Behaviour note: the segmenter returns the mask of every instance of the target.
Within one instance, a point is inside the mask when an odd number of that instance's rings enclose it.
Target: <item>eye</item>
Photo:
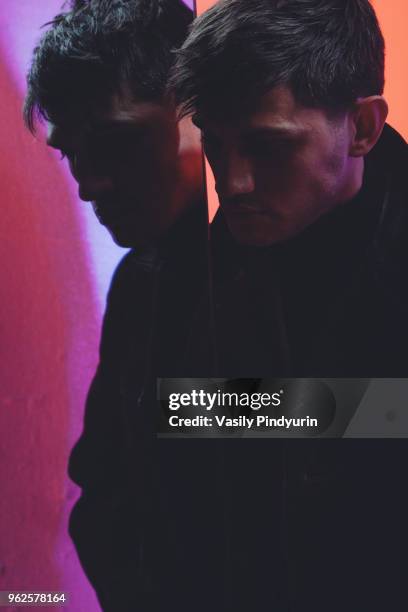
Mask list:
[[[277,151],[279,150],[276,143],[272,143],[267,141],[257,140],[259,141],[253,141],[248,143],[247,147],[251,154],[257,156],[262,157],[266,157],[276,155]]]
[[[292,151],[292,144],[284,140],[255,140],[248,142],[247,149],[250,154],[261,159],[268,159],[272,158],[281,160],[289,157]]]

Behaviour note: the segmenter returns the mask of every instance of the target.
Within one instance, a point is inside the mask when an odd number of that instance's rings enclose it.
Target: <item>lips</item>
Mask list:
[[[111,217],[112,217],[112,213],[105,210],[105,209],[98,206],[93,203],[93,209],[96,216],[98,220],[102,225],[106,225],[108,224]]]

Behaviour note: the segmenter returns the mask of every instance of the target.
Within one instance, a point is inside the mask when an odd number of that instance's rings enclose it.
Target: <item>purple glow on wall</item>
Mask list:
[[[44,143],[44,130],[40,128],[36,139],[22,125],[21,112],[25,90],[25,77],[33,49],[41,34],[41,26],[61,10],[62,0],[2,0],[0,7],[0,161],[2,214],[0,314],[1,321],[0,354],[2,366],[1,384],[0,439],[0,479],[2,494],[0,501],[0,590],[67,590],[70,594],[70,603],[63,608],[69,612],[96,612],[100,609],[95,596],[83,573],[67,531],[68,514],[79,490],[66,477],[66,467],[69,451],[81,431],[84,400],[96,365],[100,325],[107,290],[113,270],[125,251],[115,246],[105,229],[98,224],[89,204],[78,201],[77,188],[66,167]],[[191,8],[194,0],[185,0]]]
[[[61,10],[62,0],[46,0],[41,2],[39,6],[28,0],[21,0],[17,3],[10,0],[3,0],[1,5],[0,18],[1,33],[0,44],[3,59],[10,70],[16,86],[23,97],[25,90],[25,77],[29,64],[33,48],[41,35],[41,27]],[[70,175],[65,163],[61,164],[67,191],[71,194],[72,205],[76,212],[78,220],[86,236],[86,243],[88,248],[95,294],[100,310],[103,310],[107,290],[114,267],[125,251],[115,246],[107,232],[95,220],[90,205],[79,201],[77,194],[77,187]],[[38,136],[39,140],[44,141],[44,133],[40,130]]]

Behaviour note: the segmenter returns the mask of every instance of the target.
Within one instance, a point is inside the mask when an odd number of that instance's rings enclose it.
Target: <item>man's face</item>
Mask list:
[[[178,204],[174,196],[178,175],[178,152],[179,136],[174,110],[161,103],[134,101],[130,94],[112,97],[111,103],[104,109],[92,110],[80,119],[67,115],[51,124],[47,143],[68,158],[71,173],[78,183],[80,199],[91,202],[98,220],[105,226],[119,245],[129,247],[143,247],[155,242],[171,225],[178,213]]]
[[[193,118],[202,130],[205,151],[214,173],[220,204],[230,231],[237,241],[246,245],[264,246],[283,241],[296,235],[331,208],[354,195],[350,190],[349,148],[350,128],[347,113],[333,121],[323,110],[307,108],[297,104],[288,87],[278,86],[262,96],[254,109],[238,119],[210,120],[202,116]]]

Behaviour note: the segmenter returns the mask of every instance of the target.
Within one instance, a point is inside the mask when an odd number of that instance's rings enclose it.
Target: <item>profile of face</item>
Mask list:
[[[179,151],[180,137],[174,109],[163,103],[137,101],[129,94],[123,93],[112,98],[106,107],[91,110],[80,118],[67,114],[56,119],[49,127],[47,144],[59,150],[68,160],[71,172],[78,184],[80,199],[91,202],[97,217],[120,246],[142,248],[155,242],[172,224],[184,204],[177,195],[180,167]]]
[[[352,198],[361,186],[362,172],[356,173],[356,158],[349,155],[352,136],[352,125],[346,112],[334,119],[321,109],[307,108],[298,103],[288,87],[278,85],[262,96],[250,112],[225,120],[207,119],[204,115],[192,118],[202,131],[205,152],[214,173],[220,205],[231,233],[239,243],[256,246],[265,246],[284,241],[298,234],[323,214],[338,204]]]

